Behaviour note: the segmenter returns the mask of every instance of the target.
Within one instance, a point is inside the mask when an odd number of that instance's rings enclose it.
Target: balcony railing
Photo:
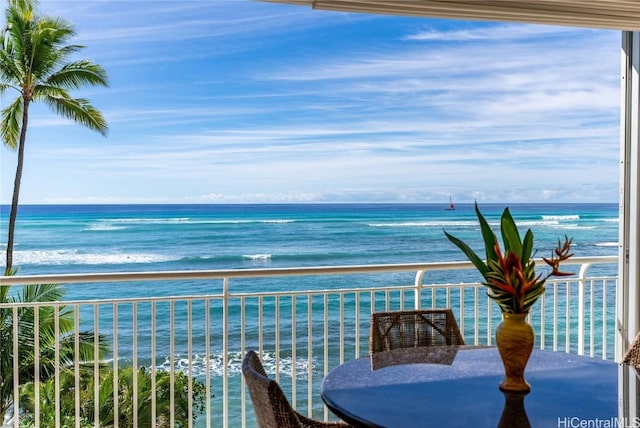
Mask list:
[[[222,427],[255,426],[255,419],[241,373],[241,360],[248,348],[259,351],[270,374],[281,384],[294,408],[317,419],[332,419],[319,397],[321,379],[334,367],[347,360],[368,354],[369,315],[374,311],[421,307],[452,307],[467,344],[492,345],[495,326],[501,321],[498,307],[489,300],[470,262],[202,271],[121,273],[1,277],[0,285],[64,283],[69,300],[55,302],[0,304],[2,343],[3,360],[10,368],[9,401],[29,396],[9,425],[18,428],[33,414],[58,426],[70,416],[75,426],[146,426],[143,420],[156,421],[157,426]],[[572,258],[578,276],[548,281],[546,292],[529,316],[536,332],[536,347],[614,359],[617,257]],[[78,358],[88,337],[95,355],[107,343],[110,352],[98,364]],[[108,425],[104,420],[105,390],[112,407],[112,416],[129,412],[128,419],[115,417]],[[154,296],[126,297],[142,286],[153,283]],[[65,346],[74,349],[70,364],[65,364]],[[19,358],[21,350],[32,351],[33,361]],[[137,373],[144,367],[145,377],[126,375],[125,368]],[[52,389],[32,387],[49,379]],[[51,426],[36,417],[30,426]],[[73,380],[65,384],[63,373],[70,373]],[[55,338],[52,344],[42,338],[46,333]],[[30,320],[31,329],[22,329],[24,321]],[[15,295],[21,287],[14,287],[9,293]],[[72,411],[66,406],[72,399]]]

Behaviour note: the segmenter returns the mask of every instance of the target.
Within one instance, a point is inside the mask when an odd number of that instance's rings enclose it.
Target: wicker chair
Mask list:
[[[634,340],[624,356],[621,363],[625,364],[630,365],[636,368],[640,368],[640,333],[638,333],[634,339]]]
[[[292,408],[282,390],[276,381],[269,378],[266,373],[258,355],[253,351],[248,351],[243,361],[242,371],[249,390],[259,428],[313,428],[350,427],[345,422],[327,422],[311,419],[299,413]]]
[[[426,346],[449,345],[464,345],[464,341],[460,332],[457,322],[451,309],[425,309],[404,311],[378,312],[372,313],[371,317],[369,346],[370,345],[370,354],[402,348],[414,348]]]

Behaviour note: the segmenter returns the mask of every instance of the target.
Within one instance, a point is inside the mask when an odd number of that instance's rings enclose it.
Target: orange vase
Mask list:
[[[532,326],[526,321],[527,313],[518,314],[512,313],[503,313],[503,320],[496,330],[496,345],[500,354],[504,368],[505,374],[503,381],[499,384],[499,388],[504,391],[517,392],[526,393],[530,391],[530,386],[524,378],[525,368],[534,346],[534,332]]]

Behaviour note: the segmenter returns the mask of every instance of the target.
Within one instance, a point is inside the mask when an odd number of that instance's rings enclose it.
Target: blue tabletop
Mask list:
[[[373,370],[370,356],[347,362],[330,372],[322,383],[322,397],[327,406],[340,417],[358,427],[438,427],[493,428],[599,426],[609,426],[618,415],[618,363],[560,352],[534,350],[525,371],[525,377],[532,387],[529,394],[505,394],[497,388],[504,372],[498,352],[495,348],[475,349],[460,348],[448,364],[395,364]]]

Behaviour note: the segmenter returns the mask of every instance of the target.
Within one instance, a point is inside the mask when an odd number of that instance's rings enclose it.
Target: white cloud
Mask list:
[[[88,46],[85,52],[109,68],[111,87],[83,92],[105,113],[112,132],[105,139],[55,116],[46,109],[35,109],[31,118],[22,202],[195,202],[440,201],[453,194],[456,200],[519,200],[611,201],[617,199],[619,110],[619,33],[532,25],[485,24],[326,13],[290,6],[247,1],[191,2],[123,2],[119,8],[106,1],[67,2],[45,1],[42,6],[77,23],[79,42]],[[2,148],[1,203],[9,202],[15,155]]]

